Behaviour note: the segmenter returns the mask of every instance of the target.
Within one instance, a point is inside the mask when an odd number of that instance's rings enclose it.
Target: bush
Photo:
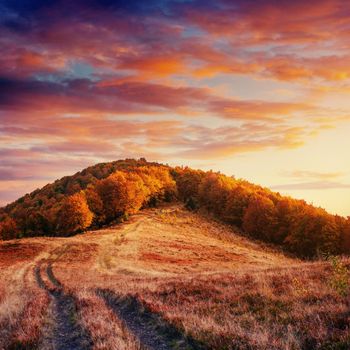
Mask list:
[[[349,294],[349,272],[347,267],[346,267],[338,256],[331,256],[327,259],[330,261],[332,269],[332,275],[330,281],[330,285],[340,296],[345,297]]]

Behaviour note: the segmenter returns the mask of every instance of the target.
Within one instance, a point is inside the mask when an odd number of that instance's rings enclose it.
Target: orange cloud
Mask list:
[[[308,179],[317,180],[328,181],[336,179],[343,176],[345,174],[341,172],[319,172],[315,171],[299,170],[294,170],[296,171],[286,172],[281,175],[297,179]]]
[[[186,70],[186,64],[184,63],[182,58],[172,56],[168,57],[164,56],[157,56],[153,57],[144,57],[132,60],[122,63],[119,67],[123,69],[131,69],[147,73],[157,77],[163,77],[168,76],[173,74],[184,73]]]

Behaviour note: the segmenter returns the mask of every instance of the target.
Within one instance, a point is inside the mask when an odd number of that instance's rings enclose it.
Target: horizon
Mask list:
[[[46,184],[97,163],[126,158],[145,158],[150,161],[217,171],[250,181],[294,198],[303,199],[332,213],[346,216],[350,215],[350,166],[345,153],[350,147],[350,101],[350,57],[347,33],[350,27],[350,4],[340,0],[302,1],[227,1],[155,0],[145,3],[141,1],[77,1],[68,5],[61,1],[32,0],[23,4],[7,0],[0,0],[0,42],[4,52],[0,60],[0,207]]]

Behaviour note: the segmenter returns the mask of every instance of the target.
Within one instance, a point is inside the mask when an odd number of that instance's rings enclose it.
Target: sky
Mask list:
[[[350,214],[350,2],[341,0],[215,0],[119,0],[77,0],[73,1],[43,0],[22,1],[0,0],[0,205],[4,205],[31,191],[65,175],[70,175],[89,165],[124,158],[140,158],[175,165],[186,165],[207,170],[211,169],[269,187],[281,193],[306,200],[331,212],[346,216]]]

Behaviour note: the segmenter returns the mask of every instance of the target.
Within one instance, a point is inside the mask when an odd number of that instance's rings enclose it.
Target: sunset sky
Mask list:
[[[297,198],[303,198],[334,213],[350,216],[350,2],[341,0],[281,0],[277,1],[229,0],[150,0],[136,1],[88,0],[64,1],[46,0],[28,1],[0,0],[0,206],[5,204],[47,183],[96,163],[129,157],[215,170],[260,184]]]

